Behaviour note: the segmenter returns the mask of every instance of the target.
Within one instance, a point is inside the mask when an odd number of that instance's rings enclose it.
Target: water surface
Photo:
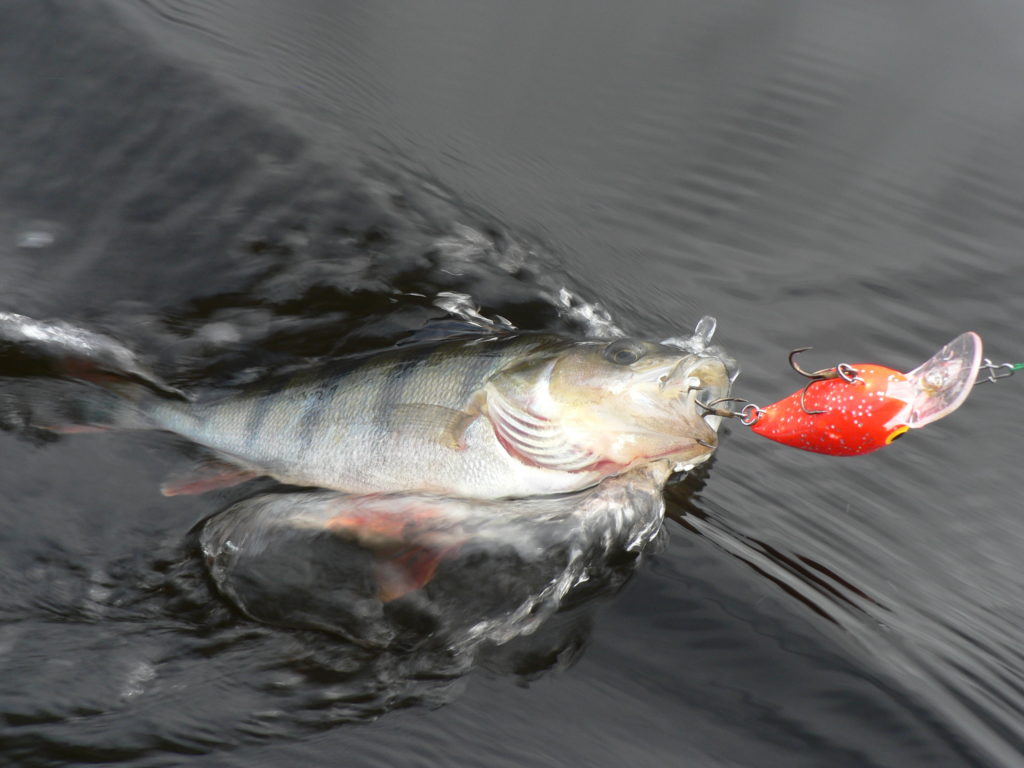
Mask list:
[[[963,330],[979,331],[994,359],[1022,360],[1015,321],[1024,311],[1024,182],[1023,9],[1009,2],[670,2],[596,9],[589,4],[271,2],[155,0],[133,4],[14,0],[0,9],[0,309],[81,322],[123,338],[182,386],[244,382],[272,369],[382,345],[442,315],[428,297],[457,290],[522,327],[571,331],[592,322],[565,308],[599,307],[626,331],[657,338],[684,333],[705,313],[719,316],[718,339],[742,362],[738,394],[769,403],[799,385],[784,360],[791,347],[813,345],[808,367],[871,361],[909,370]],[[275,627],[240,616],[209,585],[191,529],[237,497],[161,498],[157,486],[180,463],[183,447],[159,435],[97,435],[37,444],[1,433],[0,744],[14,764],[212,765],[952,765],[1018,766],[1024,757],[1024,586],[1016,380],[982,387],[958,413],[873,456],[846,460],[792,452],[732,426],[708,474],[668,490],[668,539],[631,571],[555,615],[532,636],[449,665],[408,655],[370,656],[325,633]]]

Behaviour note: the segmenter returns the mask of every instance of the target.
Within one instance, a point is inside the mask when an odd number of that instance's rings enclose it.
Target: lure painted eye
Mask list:
[[[605,349],[602,356],[608,361],[618,365],[630,365],[636,362],[644,356],[646,352],[645,348],[639,343],[633,340],[627,339],[620,339],[610,343]]]
[[[909,427],[905,425],[898,427],[887,436],[885,440],[885,444],[888,445],[905,434],[909,431]]]

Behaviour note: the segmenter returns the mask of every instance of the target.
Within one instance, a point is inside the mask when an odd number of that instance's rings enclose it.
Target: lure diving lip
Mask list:
[[[845,364],[811,374],[802,373],[812,379],[804,388],[777,402],[763,408],[755,408],[748,423],[754,432],[769,439],[803,450],[839,456],[862,455],[884,447],[911,429],[920,428],[951,413],[963,403],[974,386],[982,360],[982,341],[976,332],[965,332],[944,346],[925,363],[906,373],[875,364]]]

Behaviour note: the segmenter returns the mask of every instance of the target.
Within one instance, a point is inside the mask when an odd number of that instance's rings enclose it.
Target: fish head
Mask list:
[[[486,387],[487,413],[501,442],[508,451],[527,463],[570,471],[604,470],[611,475],[653,461],[668,460],[676,469],[688,469],[707,458],[716,448],[719,417],[709,414],[700,404],[728,396],[731,382],[726,360],[715,352],[691,351],[667,344],[627,338],[608,341],[584,341],[522,360],[493,377]]]

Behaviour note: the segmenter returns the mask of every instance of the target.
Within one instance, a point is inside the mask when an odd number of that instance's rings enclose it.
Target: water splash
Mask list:
[[[519,243],[511,241],[503,245],[498,238],[473,227],[455,221],[451,233],[434,240],[434,248],[439,255],[442,267],[454,275],[463,274],[484,263],[497,267],[508,274],[512,274],[523,267],[534,255],[530,249]]]
[[[552,298],[561,315],[566,318],[578,323],[583,327],[588,335],[600,338],[613,338],[627,335],[618,325],[607,310],[598,303],[585,301],[579,296],[565,287],[560,287]]]
[[[480,308],[469,294],[448,291],[438,293],[433,300],[434,305],[469,324],[484,330],[502,333],[518,330],[507,318],[496,314],[492,319],[481,314]]]
[[[662,340],[663,344],[676,347],[689,353],[701,356],[718,357],[723,361],[729,374],[730,381],[735,381],[741,371],[736,360],[725,352],[720,346],[711,344],[711,340],[717,328],[717,321],[714,317],[705,315],[698,322],[692,335],[688,337],[672,337]]]

